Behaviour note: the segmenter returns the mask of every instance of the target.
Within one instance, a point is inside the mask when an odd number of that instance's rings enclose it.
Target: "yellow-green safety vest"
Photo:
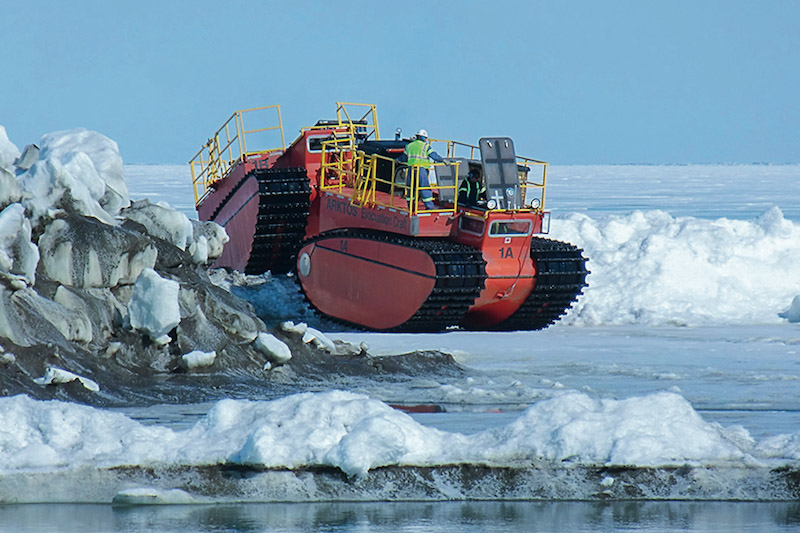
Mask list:
[[[429,160],[429,155],[433,150],[428,142],[417,139],[410,142],[406,147],[405,151],[407,158],[407,164],[410,166],[421,166],[425,168],[431,168],[431,164]]]

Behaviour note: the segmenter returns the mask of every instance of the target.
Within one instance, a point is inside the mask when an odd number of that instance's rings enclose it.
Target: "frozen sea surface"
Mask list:
[[[756,438],[800,431],[800,328],[796,325],[759,326],[649,327],[578,327],[556,326],[540,332],[497,333],[492,335],[470,332],[452,332],[436,335],[340,333],[334,336],[348,341],[365,340],[376,354],[397,352],[397,346],[439,349],[454,354],[457,361],[482,373],[467,384],[455,383],[442,392],[430,387],[416,392],[418,402],[442,402],[448,411],[463,413],[451,421],[433,414],[421,415],[427,423],[446,429],[463,431],[473,429],[483,423],[496,424],[536,399],[535,394],[545,389],[575,389],[602,398],[621,398],[670,391],[682,394],[705,418],[727,425],[741,424]],[[383,392],[376,390],[370,393],[380,397]],[[464,412],[485,413],[470,416]],[[494,421],[490,411],[499,416]]]
[[[399,353],[425,347],[447,351],[472,371],[466,379],[417,379],[403,385],[357,380],[346,384],[367,397],[387,403],[436,405],[442,412],[413,414],[413,420],[429,430],[469,436],[510,426],[529,408],[565,394],[579,393],[599,405],[634,407],[627,399],[639,399],[656,406],[655,398],[682,398],[699,417],[700,428],[706,423],[746,449],[766,442],[790,455],[800,441],[800,326],[779,317],[800,292],[796,233],[800,218],[800,165],[579,166],[550,166],[547,206],[554,214],[552,235],[583,246],[590,258],[590,288],[563,322],[543,332],[500,334],[453,332],[437,335],[391,335],[328,331],[330,336],[369,344],[373,353]],[[646,531],[790,531],[800,527],[800,511],[795,499],[789,502],[754,503],[702,502],[531,502],[341,503],[135,506],[86,505],[80,519],[65,520],[73,506],[0,506],[0,529],[20,531],[216,531],[239,530],[290,531],[523,531],[610,531],[634,529]],[[163,201],[195,217],[188,166],[125,166],[131,197]],[[130,409],[127,414],[155,431],[188,429],[216,404]],[[598,426],[598,438],[611,432],[609,424],[656,420],[664,413],[626,414]],[[737,471],[722,469],[722,487],[736,487]],[[79,433],[62,428],[61,437],[77,438],[74,445],[86,452]],[[80,490],[79,477],[66,474],[66,492]],[[51,487],[45,470],[27,479]],[[278,315],[288,317],[299,309],[287,304]],[[387,431],[376,425],[368,434],[380,439]],[[614,487],[614,479],[600,478],[600,487]],[[172,472],[185,486],[191,486],[184,474]],[[68,461],[77,456],[67,447],[62,450]],[[383,451],[392,449],[392,442],[382,442]],[[259,451],[256,438],[250,452]]]
[[[635,210],[664,210],[675,216],[689,216],[713,219],[723,217],[751,220],[773,206],[778,206],[787,218],[800,221],[800,165],[552,165],[548,167],[546,207],[556,215],[567,213],[584,213],[593,216],[608,214],[626,214]],[[125,165],[125,172],[132,199],[148,197],[153,201],[165,201],[188,216],[196,218],[190,170],[188,165]]]
[[[726,217],[737,219],[753,219],[774,206],[779,207],[787,218],[800,222],[800,165],[550,165],[548,174],[547,207],[556,215],[567,213],[584,213],[593,216],[608,214],[625,214],[634,210],[663,210],[675,217],[687,216],[710,219]]]

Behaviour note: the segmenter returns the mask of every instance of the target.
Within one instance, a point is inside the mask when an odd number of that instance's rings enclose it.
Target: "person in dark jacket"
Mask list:
[[[480,171],[474,168],[469,171],[467,178],[460,185],[458,193],[458,202],[463,205],[470,206],[477,206],[486,200],[486,187],[481,181]]]

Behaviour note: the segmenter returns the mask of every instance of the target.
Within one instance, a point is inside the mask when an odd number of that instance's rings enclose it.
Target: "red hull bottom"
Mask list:
[[[317,309],[325,314],[345,321],[379,330],[390,329],[401,325],[408,321],[424,303],[434,288],[436,272],[432,259],[423,251],[385,242],[351,237],[328,237],[311,242],[302,247],[298,256],[298,276],[305,294]]]
[[[521,277],[516,279],[506,278],[486,278],[486,287],[474,304],[463,318],[461,325],[471,329],[484,329],[494,327],[513,315],[527,299],[534,287],[534,277]]]

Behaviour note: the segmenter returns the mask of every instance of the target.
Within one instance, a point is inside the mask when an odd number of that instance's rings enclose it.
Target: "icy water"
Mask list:
[[[766,532],[791,532],[800,528],[800,502],[771,503],[621,502],[598,503],[568,502],[395,502],[361,503],[266,504],[114,507],[106,505],[16,505],[0,507],[0,531],[27,533],[73,533],[115,532],[126,533],[165,532],[293,532],[454,533],[498,531],[511,532],[592,532],[631,531],[655,532],[676,531],[703,533]]]

